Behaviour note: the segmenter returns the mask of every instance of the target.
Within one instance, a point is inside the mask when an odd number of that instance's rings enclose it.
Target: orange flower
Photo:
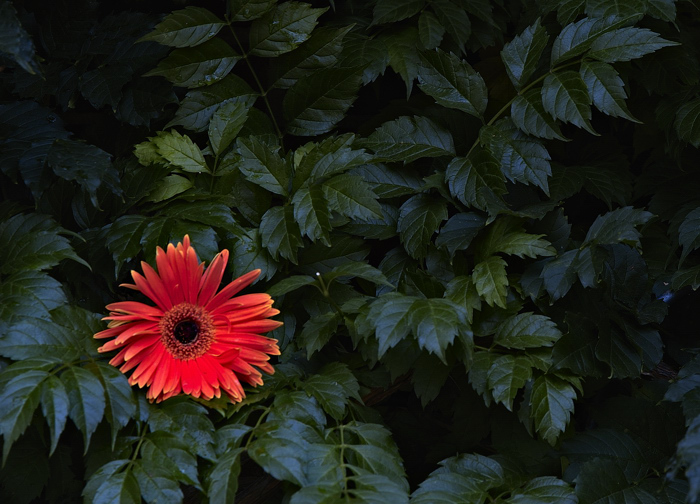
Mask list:
[[[105,307],[110,311],[108,329],[93,335],[97,339],[114,338],[99,348],[99,352],[121,351],[109,361],[124,373],[133,370],[128,383],[149,387],[147,398],[158,402],[182,393],[207,399],[221,396],[222,390],[233,403],[240,401],[246,396],[240,381],[256,386],[263,383],[261,374],[254,366],[269,374],[275,373],[269,362],[269,355],[280,355],[277,340],[259,335],[279,327],[282,323],[268,318],[279,314],[278,310],[272,308],[273,301],[268,294],[260,293],[234,296],[258,278],[260,270],[251,271],[230,283],[217,293],[228,258],[228,250],[218,253],[207,269],[199,261],[187,235],[177,246],[169,245],[166,252],[158,246],[156,254],[157,272],[145,262],[141,262],[144,276],[132,270],[133,284],[122,284],[146,295],[156,306],[130,301],[116,302]]]

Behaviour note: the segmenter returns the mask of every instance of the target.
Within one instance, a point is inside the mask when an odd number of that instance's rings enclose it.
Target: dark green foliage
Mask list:
[[[375,0],[366,2],[246,0],[106,4],[81,0],[50,2],[0,0],[0,429],[3,450],[0,493],[7,502],[154,502],[425,503],[559,504],[696,502],[700,494],[700,361],[696,356],[700,275],[700,186],[697,149],[700,145],[700,17],[692,2],[669,0],[537,0]],[[232,252],[224,281],[259,268],[263,274],[250,291],[271,293],[285,325],[272,333],[283,351],[270,375],[239,404],[178,397],[154,405],[96,350],[107,303],[134,298],[120,287],[142,260],[154,264],[155,250],[187,235],[205,263],[224,247]]]

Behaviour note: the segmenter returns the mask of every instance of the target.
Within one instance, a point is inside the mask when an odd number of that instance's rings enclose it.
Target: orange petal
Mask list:
[[[200,281],[199,292],[197,303],[202,306],[209,302],[220,285],[229,255],[228,250],[224,250],[216,255],[212,262],[206,270]]]
[[[262,270],[258,269],[245,274],[231,282],[215,295],[207,304],[205,308],[211,312],[212,312],[227,301],[233,296],[240,291],[254,282],[259,276]]]

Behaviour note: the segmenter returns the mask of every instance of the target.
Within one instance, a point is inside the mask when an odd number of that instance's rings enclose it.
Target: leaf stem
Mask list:
[[[244,448],[247,451],[248,448],[253,439],[253,434],[256,429],[261,425],[264,419],[271,411],[271,407],[269,406],[264,408],[262,412],[258,418],[255,425],[252,428],[250,432]]]
[[[320,286],[320,290],[325,298],[326,298],[333,308],[340,316],[345,317],[344,313],[338,304],[334,301],[330,295],[329,290],[330,282],[327,286],[323,280],[321,273],[317,271],[316,275],[318,282]]]
[[[281,144],[284,151],[283,140],[283,134],[280,129],[267,96],[267,92],[260,81],[256,72],[248,57],[248,53],[245,51],[243,46],[236,34],[232,26],[230,19],[226,18],[227,24],[242,55],[242,57],[245,61],[260,92],[260,95],[263,99]]]

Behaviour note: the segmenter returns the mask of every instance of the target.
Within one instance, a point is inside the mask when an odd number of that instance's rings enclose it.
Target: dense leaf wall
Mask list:
[[[0,420],[3,454],[0,487],[5,502],[194,502],[387,503],[614,503],[695,502],[700,491],[700,361],[696,359],[700,249],[700,13],[693,2],[669,0],[465,0],[287,1],[263,0],[124,2],[1,0],[0,9]],[[153,262],[155,249],[187,234],[205,262],[225,247],[232,253],[228,279],[260,267],[263,279],[252,288],[272,294],[285,325],[274,333],[283,351],[275,371],[239,405],[177,398],[153,405],[98,353],[92,335],[104,328],[105,304],[130,297],[119,285],[142,260]]]

